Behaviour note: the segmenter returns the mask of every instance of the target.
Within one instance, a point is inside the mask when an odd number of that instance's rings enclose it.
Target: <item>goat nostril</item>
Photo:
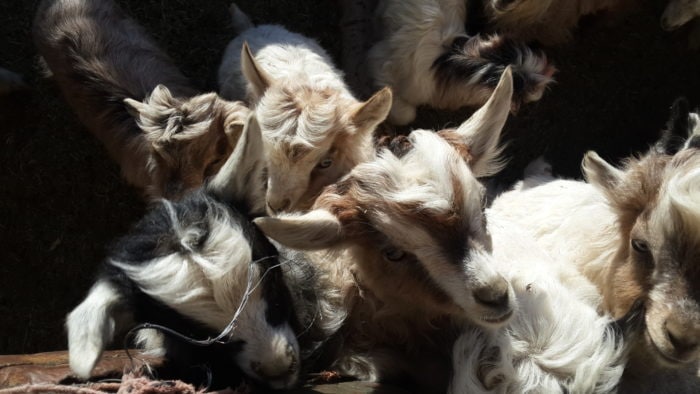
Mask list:
[[[270,211],[274,213],[278,213],[282,211],[284,211],[290,207],[291,203],[290,199],[283,199],[279,205],[271,203],[269,200],[267,203],[267,205]]]
[[[508,306],[509,300],[507,282],[505,288],[501,286],[490,286],[479,288],[474,291],[474,296],[477,302],[490,307],[499,308],[504,308]]]
[[[690,352],[694,350],[698,347],[698,343],[695,338],[687,337],[683,336],[683,332],[675,332],[673,324],[670,327],[667,321],[666,326],[666,333],[669,340],[673,346],[677,351],[686,352]]]

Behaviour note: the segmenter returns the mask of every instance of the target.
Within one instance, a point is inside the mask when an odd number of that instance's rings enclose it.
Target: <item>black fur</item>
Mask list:
[[[269,307],[266,313],[267,322],[275,327],[289,321],[295,325],[293,304],[280,267],[272,267],[278,264],[277,250],[243,212],[248,209],[237,209],[236,204],[222,201],[200,189],[186,195],[181,201],[170,201],[182,230],[196,230],[190,244],[184,247],[173,225],[168,209],[163,201],[153,203],[148,212],[132,229],[129,234],[118,240],[111,248],[108,258],[102,268],[101,278],[110,282],[118,289],[123,301],[119,307],[133,317],[133,326],[143,323],[157,324],[174,330],[193,339],[202,340],[218,336],[218,332],[177,312],[173,309],[143,292],[139,285],[128,277],[123,270],[110,262],[114,261],[135,266],[141,266],[155,258],[177,253],[185,254],[203,247],[211,231],[208,219],[212,216],[226,216],[239,225],[251,248],[253,261],[259,263],[262,273],[269,269],[261,284],[263,295]],[[246,344],[240,341],[223,344],[217,343],[204,347],[189,343],[180,338],[165,334],[166,358],[168,362],[165,375],[200,385],[208,384],[207,370],[212,372],[212,389],[238,386],[243,379],[243,374],[236,364],[234,357]]]
[[[509,38],[501,36],[493,36],[484,38],[479,35],[473,36],[459,36],[454,39],[449,49],[435,60],[432,66],[437,84],[446,90],[449,86],[467,84],[473,75],[483,70],[483,75],[474,83],[492,89],[496,87],[502,74],[508,65],[512,65],[514,94],[514,101],[519,102],[538,86],[541,77],[528,72],[521,67],[522,59],[532,56],[545,57],[542,52],[528,47],[524,44]]]
[[[675,100],[671,107],[671,114],[666,126],[662,133],[657,145],[657,149],[662,153],[672,155],[678,152],[683,146],[688,138],[689,126],[690,105],[685,97],[680,97]]]

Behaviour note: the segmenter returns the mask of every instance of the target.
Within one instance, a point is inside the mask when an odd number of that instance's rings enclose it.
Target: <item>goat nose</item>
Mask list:
[[[268,199],[267,205],[269,209],[272,213],[278,213],[287,209],[288,209],[291,204],[291,200],[287,198],[281,201],[269,201]]]
[[[673,319],[669,319],[665,325],[666,333],[670,342],[678,353],[688,354],[694,352],[700,343],[700,339],[698,331],[690,330],[683,324]]]
[[[509,282],[500,276],[494,283],[475,289],[473,293],[476,301],[486,306],[494,308],[507,308],[509,304]]]

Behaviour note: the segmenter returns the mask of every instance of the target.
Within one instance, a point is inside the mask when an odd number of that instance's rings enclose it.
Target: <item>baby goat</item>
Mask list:
[[[40,53],[58,84],[65,98],[83,123],[103,144],[112,158],[119,163],[123,177],[130,183],[145,191],[149,198],[177,198],[187,190],[200,186],[206,177],[215,173],[233,149],[248,111],[241,103],[224,101],[214,93],[199,94],[168,57],[135,21],[130,18],[111,0],[45,0],[40,4],[33,26],[34,39]]]
[[[415,130],[382,148],[374,160],[360,164],[342,179],[324,190],[308,213],[256,218],[256,222],[267,235],[286,246],[307,251],[315,266],[328,271],[343,296],[343,307],[347,314],[341,330],[342,346],[332,367],[344,374],[367,380],[389,380],[408,384],[415,383],[424,390],[439,391],[446,388],[450,349],[456,333],[456,322],[467,320],[478,326],[494,328],[506,324],[513,314],[514,306],[513,290],[503,276],[494,270],[491,238],[486,229],[484,214],[484,187],[476,178],[493,174],[501,168],[498,143],[501,130],[510,110],[512,90],[511,72],[508,68],[492,97],[477,113],[458,128],[438,134],[430,130]]]
[[[370,72],[377,86],[391,86],[394,92],[394,99],[389,120],[396,124],[407,124],[414,120],[417,106],[425,104],[435,108],[453,110],[466,106],[482,105],[488,99],[505,68],[510,65],[513,71],[514,85],[514,106],[540,99],[555,70],[548,62],[544,53],[534,50],[519,42],[500,36],[467,36],[465,30],[466,6],[464,0],[381,0],[377,10],[377,16],[383,32],[383,38],[369,50],[368,59]]]
[[[597,286],[603,297],[603,309],[615,317],[626,314],[635,300],[642,298],[646,306],[644,334],[634,343],[625,379],[633,381],[658,374],[676,374],[673,369],[687,371],[682,379],[673,378],[669,390],[700,389],[697,373],[700,351],[700,272],[695,261],[700,254],[700,190],[700,166],[698,114],[690,113],[678,102],[673,117],[669,133],[684,133],[684,140],[681,144],[676,137],[665,135],[657,145],[644,155],[627,159],[621,169],[612,166],[593,152],[586,153],[582,167],[589,183],[566,180],[551,180],[540,185],[519,187],[497,198],[492,208],[518,223],[531,229],[539,242],[547,251],[573,264]],[[684,131],[676,126],[683,124],[688,126]]]
[[[386,118],[391,104],[391,90],[382,89],[366,102],[359,102],[348,89],[343,80],[341,72],[334,67],[329,56],[314,40],[289,31],[278,25],[264,25],[253,27],[248,18],[233,4],[231,8],[236,28],[240,33],[228,46],[219,70],[219,82],[222,95],[229,99],[243,99],[242,91],[248,91],[247,97],[260,123],[264,139],[268,178],[266,200],[268,213],[307,209],[324,186],[335,181],[359,163],[370,159],[373,153],[372,134],[376,126]]]
[[[184,196],[180,201],[162,200],[154,202],[146,216],[124,237],[117,241],[103,265],[99,278],[83,302],[68,315],[67,324],[71,369],[80,377],[87,378],[103,350],[118,329],[127,329],[141,323],[158,324],[198,339],[213,338],[236,316],[232,331],[215,343],[205,347],[193,345],[169,334],[147,330],[139,332],[139,340],[146,349],[164,354],[180,374],[190,373],[193,366],[207,364],[214,374],[215,384],[233,384],[239,370],[273,388],[289,388],[298,382],[300,367],[300,350],[294,329],[296,322],[292,300],[274,247],[248,218],[250,207],[244,202],[251,199],[246,187],[253,174],[260,173],[261,145],[259,131],[247,131],[257,127],[253,117],[233,153],[209,184]]]

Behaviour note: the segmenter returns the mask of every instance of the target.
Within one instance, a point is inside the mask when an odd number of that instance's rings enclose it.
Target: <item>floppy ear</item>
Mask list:
[[[365,131],[373,131],[376,127],[378,125],[385,120],[391,110],[392,102],[392,92],[389,87],[385,87],[376,93],[369,99],[365,102],[358,105],[354,110],[351,116],[351,121],[355,124],[358,129]]]
[[[260,217],[255,219],[254,222],[268,237],[288,247],[301,250],[316,250],[328,248],[338,244],[342,239],[342,225],[338,219],[328,211],[321,209],[316,209],[305,214],[299,215],[289,214],[276,217]]]
[[[588,182],[609,196],[613,195],[616,188],[623,181],[624,172],[616,168],[604,160],[595,151],[587,151],[582,162],[582,169],[585,177]]]
[[[492,175],[499,171],[503,166],[500,156],[503,148],[498,146],[502,130],[510,113],[513,90],[512,68],[508,66],[501,76],[500,80],[487,102],[457,129],[456,133],[469,150],[470,160],[469,164],[472,170],[477,177]]]
[[[248,45],[247,42],[244,42],[241,51],[241,66],[242,72],[252,89],[251,93],[253,94],[255,100],[259,99],[269,87],[272,83],[272,78],[266,73],[264,69],[259,66]]]
[[[210,181],[207,186],[209,191],[226,200],[242,201],[247,203],[253,212],[257,212],[256,205],[265,203],[259,199],[264,200],[264,186],[260,177],[263,165],[263,149],[261,133],[255,114],[250,113],[247,119],[243,130],[233,151],[219,171]]]

